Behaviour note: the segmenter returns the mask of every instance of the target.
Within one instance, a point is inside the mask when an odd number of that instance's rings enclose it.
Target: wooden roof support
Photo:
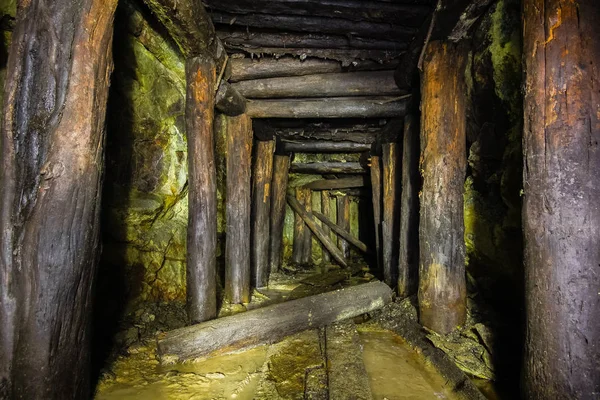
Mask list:
[[[365,176],[355,176],[351,177],[337,179],[327,179],[317,180],[309,183],[304,186],[312,190],[331,190],[338,189],[359,188],[369,186],[370,182]]]
[[[368,151],[372,148],[370,144],[359,143],[348,141],[328,141],[318,140],[316,141],[307,141],[287,142],[283,142],[282,147],[284,153],[290,153],[294,152],[303,153],[354,153]]]
[[[358,174],[366,172],[365,168],[358,162],[317,162],[313,163],[293,163],[290,167],[290,172],[296,173],[315,174]]]

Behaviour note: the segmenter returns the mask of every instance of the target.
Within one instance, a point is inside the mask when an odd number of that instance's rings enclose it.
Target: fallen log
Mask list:
[[[324,215],[318,212],[313,212],[313,215],[316,217],[337,234],[351,244],[363,252],[367,253],[368,251],[367,245],[362,242],[350,234],[350,232],[332,221]]]
[[[337,189],[356,188],[368,186],[370,182],[366,177],[362,176],[358,176],[354,177],[345,178],[337,179],[329,179],[317,180],[309,183],[305,185],[305,187],[314,190],[330,190]]]
[[[226,81],[222,80],[217,91],[215,99],[215,106],[219,111],[228,116],[237,116],[243,114],[246,108],[246,100],[244,96],[240,94],[238,90]]]
[[[273,165],[274,141],[271,140],[267,141],[256,141],[255,148],[256,148],[253,172],[252,211],[252,256],[251,258],[254,287],[259,288],[267,286],[269,273],[268,269],[269,261],[269,252],[271,192],[270,186],[272,179]]]
[[[347,263],[343,255],[335,245],[316,222],[311,212],[305,209],[296,198],[288,195],[287,199],[290,206],[304,221],[309,228],[326,248],[334,259],[343,267],[347,267]]]
[[[398,97],[353,97],[297,99],[259,100],[248,101],[247,112],[253,118],[368,118],[405,117],[410,95]]]
[[[210,14],[215,24],[235,25],[246,27],[253,27],[263,29],[274,29],[287,31],[317,33],[348,35],[376,38],[402,40],[410,41],[417,32],[417,28],[386,23],[382,23],[359,21],[352,21],[339,18],[330,18],[310,16],[277,15],[263,14],[232,14],[221,12],[214,12]]]
[[[285,141],[283,144],[283,151],[287,153],[352,153],[368,151],[371,149],[371,145],[364,143],[358,143],[350,141],[312,141],[290,142]]]
[[[296,173],[311,174],[351,174],[366,173],[365,168],[358,162],[320,162],[316,163],[293,163],[290,167],[290,172]]]
[[[159,335],[157,339],[159,357],[162,363],[167,364],[227,353],[262,344],[274,343],[285,337],[304,330],[322,327],[335,322],[355,317],[381,308],[392,301],[393,294],[390,288],[382,282],[371,282],[369,283],[269,306],[179,329]]]
[[[343,68],[341,62],[331,59],[309,58],[302,60],[291,57],[284,57],[282,58],[252,58],[232,59],[229,61],[230,67],[230,82],[235,82],[247,80],[289,76],[298,76],[341,72],[345,69],[356,71],[367,70],[389,70],[397,67],[397,62],[380,63],[368,60],[356,60],[349,68]]]
[[[225,119],[226,127],[227,153],[226,158],[226,235],[225,258],[225,296],[232,304],[246,303],[250,302],[250,279],[251,197],[251,170],[252,148],[252,128],[250,119],[245,115]]]
[[[407,93],[399,89],[395,83],[392,71],[365,71],[359,72],[307,75],[296,77],[282,77],[242,81],[232,85],[246,98],[257,99],[333,97],[370,96],[399,96]]]
[[[270,249],[269,258],[270,272],[277,272],[281,266],[283,251],[283,235],[286,205],[286,193],[287,189],[290,160],[289,156],[275,154],[273,162],[273,175],[271,189],[272,193],[271,198],[271,216]]]

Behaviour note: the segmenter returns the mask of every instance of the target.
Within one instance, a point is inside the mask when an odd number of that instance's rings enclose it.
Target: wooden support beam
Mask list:
[[[342,238],[363,252],[367,253],[368,251],[367,245],[358,239],[353,236],[348,230],[334,223],[330,218],[325,215],[318,212],[313,212],[314,216],[318,218],[323,224],[332,230]],[[347,195],[342,197],[348,197]],[[326,191],[322,193],[327,193]]]
[[[251,204],[251,173],[252,143],[253,139],[251,121],[247,114],[237,117],[229,117],[225,119],[226,129],[227,151],[226,159],[227,167],[226,182],[227,186],[226,197],[226,237],[225,260],[225,297],[234,304],[250,302],[250,292]]]
[[[523,398],[540,399],[593,399],[600,393],[600,266],[600,209],[597,202],[600,197],[600,154],[597,147],[600,142],[600,95],[598,91],[600,50],[600,3],[596,1],[563,2],[556,0],[524,0],[523,6],[525,90],[524,105],[524,153],[525,157],[523,209],[523,226],[525,249],[525,306],[526,326],[523,381]]]
[[[399,176],[397,169],[398,152],[399,146],[395,143],[387,143],[382,145],[383,188],[383,207],[381,237],[383,274],[385,283],[391,287],[395,287],[398,277],[397,271],[398,265],[399,218],[400,210],[398,206],[399,201],[397,180]]]
[[[256,150],[254,160],[253,189],[252,194],[253,198],[252,205],[253,226],[252,231],[252,250],[253,248],[252,261],[253,283],[255,287],[259,288],[267,286],[269,273],[269,249],[271,202],[271,187],[273,168],[274,140],[268,141],[257,141],[255,146]]]
[[[308,174],[357,174],[366,172],[364,167],[358,162],[319,162],[317,163],[292,163],[290,167],[290,172]]]
[[[303,252],[302,261],[303,264],[312,264],[312,244],[313,244],[311,231],[309,226],[306,223],[307,229],[304,238]],[[304,203],[302,204],[305,210],[309,213],[312,211],[312,192],[309,188],[301,187],[303,194]]]
[[[305,185],[305,187],[314,190],[330,190],[337,189],[356,188],[368,186],[370,182],[366,177],[362,176],[356,176],[352,177],[337,179],[329,179],[317,180],[309,183]]]
[[[353,21],[360,21],[381,22],[414,26],[431,11],[431,6],[415,4],[400,4],[377,1],[343,0],[280,0],[276,1],[264,0],[238,0],[234,2],[223,2],[219,0],[206,0],[205,4],[213,10],[241,14],[263,13],[267,14],[282,15],[316,16],[334,18],[340,18]]]
[[[215,99],[215,106],[219,111],[228,116],[237,116],[243,114],[246,108],[246,100],[244,96],[240,94],[238,90],[226,81],[221,81]]]
[[[0,399],[66,399],[87,398],[90,394],[90,345],[94,280],[100,247],[100,211],[105,139],[104,127],[112,63],[113,19],[117,1],[113,0],[82,0],[77,3],[67,0],[55,0],[51,2],[19,2],[10,48],[3,80],[4,95],[0,139]]]
[[[378,309],[391,302],[393,294],[388,286],[380,282],[373,282],[261,308],[199,324],[178,329],[159,336],[158,341],[158,352],[161,362],[166,364],[231,352],[250,347],[277,342],[285,337],[304,330],[322,327],[338,321],[355,317]]]
[[[283,255],[283,236],[286,207],[286,196],[288,180],[288,176],[290,161],[290,157],[286,155],[274,155],[273,170],[271,204],[271,217],[270,248],[269,258],[270,272],[278,272],[281,266]]]
[[[438,41],[429,43],[425,56],[422,83],[422,107],[421,144],[423,150],[420,169],[423,174],[423,186],[421,200],[419,294],[420,323],[441,334],[448,333],[465,322],[466,308],[465,253],[463,210],[463,191],[466,172],[466,90],[463,72],[467,61],[468,48],[464,43],[456,45]]]
[[[221,12],[212,12],[211,16],[215,24],[235,25],[265,29],[275,29],[287,31],[330,34],[349,35],[371,38],[402,40],[410,40],[418,30],[416,28],[393,24],[372,22],[346,20],[339,18],[330,18],[311,16],[278,15],[262,14],[233,14]]]
[[[348,141],[363,144],[373,144],[383,129],[379,124],[380,120],[365,120],[370,122],[366,124],[364,119],[359,120],[351,119],[336,119],[318,120],[318,123],[313,119],[256,119],[252,121],[256,137],[272,137],[276,135],[282,139],[292,141],[313,140],[336,141]]]
[[[229,63],[231,67],[231,72],[230,81],[235,82],[247,80],[289,76],[298,76],[342,72],[347,69],[355,71],[366,70],[389,70],[397,67],[397,62],[392,61],[385,63],[381,63],[369,60],[357,60],[345,69],[340,62],[333,59],[307,58],[303,60],[292,57],[284,57],[282,58],[251,58],[231,59]]]
[[[407,93],[399,89],[395,83],[392,71],[364,71],[358,72],[309,75],[294,77],[281,77],[242,81],[232,85],[245,97],[255,99],[293,98],[371,96],[399,96]]]
[[[388,40],[363,38],[351,36],[318,34],[319,33],[273,32],[255,31],[249,32],[247,28],[233,28],[222,25],[218,27],[217,35],[223,42],[225,46],[242,46],[249,49],[251,48],[276,47],[282,46],[289,48],[327,48],[350,49],[365,49],[399,51],[407,50],[408,45],[404,42],[392,41]]]
[[[348,196],[336,196],[337,206],[337,225],[342,229],[349,232],[350,230],[350,204]],[[349,248],[348,241],[343,238],[338,238],[338,246],[345,258],[349,258]]]
[[[294,231],[293,242],[292,261],[296,264],[303,264],[305,261],[305,253],[306,255],[305,247],[306,241],[305,237],[310,234],[304,221],[300,215],[297,212],[294,216]],[[295,187],[295,194],[297,199],[300,204],[305,205],[307,201],[306,196],[307,191],[300,187]]]
[[[283,151],[287,153],[355,153],[367,151],[371,150],[371,144],[359,143],[348,141],[318,141],[297,141],[295,142],[283,141]]]
[[[348,98],[344,97],[336,98],[292,99],[266,100],[256,100],[248,101],[247,113],[254,118],[353,118],[357,117],[368,118],[404,117],[410,97],[403,96],[399,97],[360,97]]]
[[[328,191],[323,190],[321,193],[321,212],[325,215],[331,218],[332,216],[331,198]],[[321,245],[322,255],[322,260],[323,264],[328,264],[331,260],[329,252],[326,250],[325,246]],[[329,226],[323,223],[321,226],[324,233],[332,240],[331,230]],[[314,212],[315,215],[319,214],[318,212]]]
[[[419,215],[419,194],[420,186],[419,163],[420,152],[419,141],[419,119],[410,113],[405,119],[402,164],[402,176],[400,209],[399,256],[398,281],[398,296],[407,297],[417,292],[418,278],[417,280],[419,249],[418,235]]]
[[[199,56],[186,60],[187,95],[186,100],[186,130],[188,134],[188,185],[189,189],[188,200],[189,204],[187,254],[187,300],[188,316],[191,323],[196,323],[216,317],[217,309],[216,255],[217,245],[217,218],[216,177],[213,130],[214,108],[214,85],[216,78],[215,64],[211,57]]]
[[[326,248],[337,263],[344,267],[347,267],[347,263],[345,258],[341,251],[339,250],[331,240],[328,235],[325,234],[321,228],[316,222],[311,212],[306,210],[306,209],[295,197],[287,195],[288,205],[301,217],[309,228]]]
[[[379,156],[372,156],[371,159],[370,173],[372,193],[372,198],[374,222],[375,244],[375,255],[378,268],[382,268],[381,251],[381,221],[382,195],[381,180],[382,182],[381,173],[381,161]]]

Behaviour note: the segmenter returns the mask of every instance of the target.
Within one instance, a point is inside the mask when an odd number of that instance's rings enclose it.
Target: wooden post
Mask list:
[[[189,206],[187,250],[187,298],[188,316],[191,323],[196,323],[216,317],[216,248],[217,244],[216,175],[214,151],[213,123],[214,113],[214,85],[216,77],[215,64],[210,56],[199,56],[186,60],[187,95],[186,102],[186,127],[188,139]]]
[[[375,155],[371,157],[370,175],[371,177],[372,196],[375,237],[375,256],[378,268],[381,268],[382,264],[381,255],[381,181],[381,172],[380,157]]]
[[[273,163],[272,195],[271,198],[271,217],[270,248],[270,254],[269,258],[270,262],[270,272],[277,272],[281,267],[283,252],[283,235],[286,206],[286,197],[290,159],[289,155],[275,155]]]
[[[294,216],[294,233],[293,242],[292,261],[296,264],[300,264],[304,263],[305,253],[305,245],[306,241],[305,236],[310,233],[307,233],[307,228],[302,218],[296,213]],[[300,187],[296,187],[295,192],[296,198],[301,205],[306,205],[306,201],[305,196],[307,191]]]
[[[466,91],[464,76],[468,50],[465,44],[457,45],[434,40],[427,47],[422,78],[421,169],[423,176],[423,185],[421,202],[419,296],[420,324],[442,334],[448,333],[465,322],[466,307],[465,253],[463,209],[463,190],[466,171],[466,128],[465,99]]]
[[[226,205],[226,240],[225,263],[225,295],[233,304],[250,302],[250,277],[251,197],[251,175],[252,143],[253,138],[251,120],[246,114],[238,117],[228,117],[226,121],[227,155],[227,171],[226,180],[227,184]]]
[[[381,236],[383,274],[385,283],[392,287],[397,283],[398,252],[399,230],[399,218],[400,210],[398,206],[397,164],[398,152],[398,147],[396,143],[387,143],[382,145],[383,179],[383,212]]]
[[[311,229],[306,229],[304,237],[304,241],[302,261],[303,264],[310,264],[312,261],[312,238]],[[306,187],[302,188],[303,194],[304,203],[303,205],[306,211],[310,213],[312,210],[312,191]]]
[[[345,195],[341,196],[337,196],[337,225],[344,230],[350,232],[350,210],[349,197]],[[338,246],[344,255],[345,259],[349,257],[349,251],[350,251],[348,242],[344,239],[340,237],[338,241]]]
[[[419,145],[419,127],[417,118],[409,114],[404,120],[404,134],[402,164],[402,186],[400,206],[399,258],[398,273],[398,293],[401,298],[417,293],[417,281],[419,246],[418,238],[419,212],[419,199],[418,194],[420,186],[420,178],[418,168],[420,152]]]
[[[317,212],[313,212],[313,215],[319,219],[323,223],[322,226],[324,227],[331,228],[335,233],[339,235],[353,245],[363,252],[368,252],[367,246],[362,242],[355,237],[348,231],[335,224],[332,220],[322,214]]]
[[[330,218],[332,213],[331,208],[331,199],[329,191],[321,191],[321,212],[326,216]],[[322,245],[322,263],[327,265],[330,261],[330,255]],[[322,222],[322,228],[324,232],[327,236],[331,238],[331,230],[329,226]]]
[[[524,398],[539,399],[590,399],[599,397],[600,389],[600,243],[600,185],[597,180],[600,175],[600,95],[598,91],[600,79],[600,24],[600,3],[592,0],[565,2],[554,0],[525,0],[523,17],[526,88],[524,103],[524,152],[525,156],[523,226],[525,245],[525,278],[526,328],[524,374]]]
[[[253,283],[257,288],[264,287],[268,284],[269,256],[269,243],[271,195],[271,190],[270,186],[272,179],[273,163],[274,141],[270,140],[267,141],[257,141],[256,145],[255,160],[253,183],[253,229],[252,233],[253,249],[252,263],[253,279]]]
[[[112,61],[113,17],[117,2],[113,0],[83,0],[77,3],[66,0],[56,0],[52,2],[19,2],[6,71],[0,149],[0,399],[72,399],[89,397],[91,321],[94,279],[100,246],[100,207],[105,138],[104,125]]]

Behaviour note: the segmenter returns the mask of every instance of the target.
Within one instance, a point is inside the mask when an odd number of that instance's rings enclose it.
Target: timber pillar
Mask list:
[[[523,225],[525,248],[525,286],[526,330],[524,372],[524,397],[534,399],[593,399],[600,395],[600,231],[600,70],[600,3],[594,0],[567,1],[549,0],[524,0],[524,56],[526,73],[524,107],[524,192]]]
[[[423,185],[421,203],[421,217],[419,233],[420,250],[419,288],[418,293],[421,324],[441,334],[448,333],[465,322],[466,310],[465,252],[463,210],[463,190],[466,171],[466,123],[465,104],[466,90],[464,75],[468,54],[467,45],[433,41],[426,48],[422,77],[421,170],[423,174]]]

